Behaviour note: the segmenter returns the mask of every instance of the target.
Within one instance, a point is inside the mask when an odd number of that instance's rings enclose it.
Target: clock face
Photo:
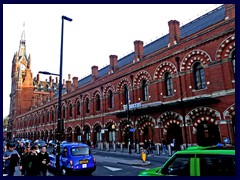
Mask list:
[[[21,70],[25,70],[26,68],[27,67],[23,64],[21,64],[20,67]]]

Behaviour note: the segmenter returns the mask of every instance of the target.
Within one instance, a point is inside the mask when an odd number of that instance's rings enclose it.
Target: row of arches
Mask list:
[[[104,125],[99,121],[97,121],[92,125],[87,122],[82,126],[78,124],[74,125],[69,125],[65,127],[65,139],[69,141],[79,141],[90,142],[94,144],[101,141],[114,142],[127,142],[129,138],[133,144],[137,140],[141,142],[145,139],[152,139],[156,142],[161,142],[161,138],[165,138],[169,144],[173,138],[180,144],[185,143],[185,138],[183,134],[183,117],[175,111],[168,111],[163,113],[156,119],[149,115],[144,115],[137,118],[135,122],[129,118],[129,122],[124,118],[117,122],[113,120],[108,120]],[[213,144],[220,142],[224,132],[221,132],[221,116],[219,112],[208,107],[199,107],[190,111],[186,116],[188,133],[187,134],[190,143],[193,144],[195,143],[205,145],[206,143]],[[23,137],[31,139],[43,139],[45,140],[54,139],[56,130],[51,129],[43,130],[31,131],[17,134],[18,137]],[[235,104],[224,111],[223,115],[235,130]],[[230,139],[234,142],[234,131],[232,131]],[[134,132],[129,132],[130,127],[134,129]]]

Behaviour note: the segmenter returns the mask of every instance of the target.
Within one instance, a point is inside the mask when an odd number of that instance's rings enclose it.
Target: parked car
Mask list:
[[[64,175],[76,174],[80,173],[88,175],[91,175],[96,169],[96,159],[94,158],[88,145],[81,143],[77,143],[73,142],[69,143],[65,142],[67,143],[61,143],[60,146],[60,164],[61,174]],[[55,147],[50,155],[49,154],[50,159],[50,163],[49,170],[51,170],[55,172],[56,164],[56,157],[57,147]]]
[[[174,155],[167,160],[163,167],[158,167],[151,169],[141,171],[137,176],[235,176],[235,147],[221,147],[213,146],[209,147],[193,146],[181,151],[177,151]]]
[[[36,145],[41,148],[41,147],[46,146],[47,146],[47,143],[43,140],[36,140],[35,142],[34,140],[34,145]]]
[[[51,147],[55,147],[56,145],[56,141],[55,140],[51,140],[48,142],[48,146]]]

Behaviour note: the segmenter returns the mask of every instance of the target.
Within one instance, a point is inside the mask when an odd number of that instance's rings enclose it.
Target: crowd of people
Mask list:
[[[26,144],[25,147],[22,142],[18,142],[20,143],[15,147],[15,144],[9,143],[6,144],[3,149],[3,160],[5,164],[4,174],[6,174],[9,176],[13,176],[15,171],[15,167],[18,166],[22,176],[47,176],[47,170],[50,163],[49,155],[46,150],[46,147],[44,146],[39,150],[38,146],[36,145],[30,146],[30,144]]]

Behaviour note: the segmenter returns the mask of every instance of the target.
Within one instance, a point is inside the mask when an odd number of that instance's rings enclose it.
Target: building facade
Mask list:
[[[64,136],[67,141],[87,141],[95,144],[99,142],[135,143],[137,141],[142,142],[146,139],[151,139],[156,143],[161,142],[163,138],[170,142],[174,139],[180,144],[198,145],[216,144],[223,141],[223,137],[228,137],[234,144],[235,124],[235,5],[225,4],[181,27],[176,19],[168,21],[169,33],[145,46],[141,40],[134,41],[134,52],[118,60],[117,55],[109,55],[110,65],[98,70],[98,66],[92,66],[92,74],[80,80],[76,77],[69,75],[68,80],[63,82],[62,105],[62,118],[64,122]],[[58,96],[58,79],[55,83],[51,76],[47,81],[40,81],[39,73],[36,78],[31,78],[30,57],[22,56],[22,60],[14,58],[13,64],[12,87],[10,113],[10,123],[14,127],[9,132],[11,136],[35,139],[53,139],[57,130]],[[27,63],[23,72],[16,71],[16,62],[24,62],[23,58]],[[22,79],[25,71],[25,80]]]

